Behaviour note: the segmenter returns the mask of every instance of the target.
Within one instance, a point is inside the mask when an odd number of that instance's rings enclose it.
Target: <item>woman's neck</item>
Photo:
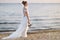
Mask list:
[[[29,6],[24,6],[24,8],[27,8]]]

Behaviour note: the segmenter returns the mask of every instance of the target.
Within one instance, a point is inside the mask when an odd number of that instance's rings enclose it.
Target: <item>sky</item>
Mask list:
[[[60,3],[60,0],[28,0],[29,3]],[[0,0],[0,3],[22,3],[20,2],[24,0]]]

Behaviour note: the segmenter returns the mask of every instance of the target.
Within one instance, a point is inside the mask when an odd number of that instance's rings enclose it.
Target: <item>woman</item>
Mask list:
[[[24,4],[23,11],[23,18],[20,25],[19,25],[17,30],[7,37],[1,38],[4,39],[13,39],[21,37],[27,37],[27,31],[29,27],[27,26],[31,26],[30,21],[28,14],[28,7],[27,9],[28,4],[27,1],[22,1],[23,6]]]

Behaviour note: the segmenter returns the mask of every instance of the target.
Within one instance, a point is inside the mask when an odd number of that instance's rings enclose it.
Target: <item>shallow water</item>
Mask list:
[[[29,12],[30,18],[32,25],[30,29],[44,29],[47,28],[45,29],[50,28],[60,28],[60,3],[42,3],[38,4],[40,3],[36,3],[34,4],[29,4]],[[19,24],[20,24],[22,17],[23,12],[22,11],[22,5],[18,3],[12,3],[14,4],[10,3],[0,3],[0,30],[7,30],[12,29],[10,30],[15,29],[17,29]]]

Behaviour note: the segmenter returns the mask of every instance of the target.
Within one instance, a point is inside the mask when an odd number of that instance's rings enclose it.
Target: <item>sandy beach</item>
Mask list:
[[[28,32],[28,37],[27,38],[23,38],[11,39],[6,39],[9,40],[60,40],[60,30],[39,30],[36,32]],[[0,33],[0,38],[4,37],[9,35],[9,33],[2,33],[4,34]]]

